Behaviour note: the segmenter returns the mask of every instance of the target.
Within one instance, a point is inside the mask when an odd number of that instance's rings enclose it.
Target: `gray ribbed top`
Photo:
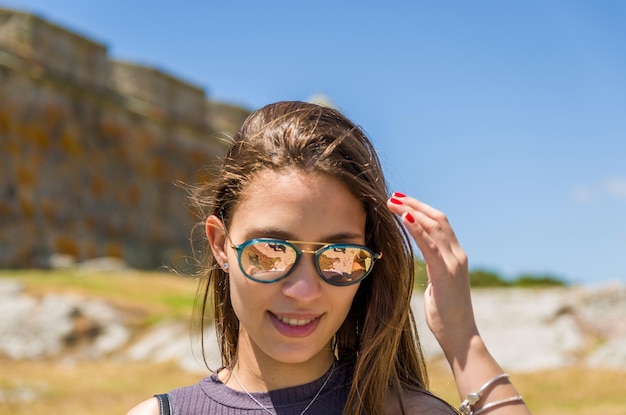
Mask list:
[[[232,389],[221,382],[215,372],[212,375],[203,379],[197,384],[173,390],[168,394],[173,408],[173,415],[190,415],[209,414],[232,415],[269,415],[266,411],[259,407],[246,393]],[[306,384],[273,391],[252,394],[258,401],[278,415],[299,415],[311,401],[327,378],[328,372],[316,381]],[[341,415],[350,387],[350,371],[345,366],[337,365],[330,379],[316,400],[306,412],[305,415]]]

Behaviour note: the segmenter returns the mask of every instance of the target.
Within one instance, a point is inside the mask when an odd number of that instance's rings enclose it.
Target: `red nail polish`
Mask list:
[[[405,217],[408,222],[411,223],[415,223],[415,220],[412,215],[408,212],[406,214],[405,212]]]
[[[394,204],[401,205],[403,204],[403,202],[393,197],[391,199],[390,197],[390,202]]]
[[[394,197],[398,197],[402,198],[407,196],[406,195],[400,192],[394,192],[393,195]]]

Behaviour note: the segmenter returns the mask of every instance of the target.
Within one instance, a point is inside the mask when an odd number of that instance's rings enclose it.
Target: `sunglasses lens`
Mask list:
[[[278,241],[264,241],[256,241],[244,247],[240,255],[241,268],[250,277],[258,281],[265,281],[270,282],[278,279],[287,274],[296,261],[297,253],[291,245]]]
[[[332,245],[322,250],[318,255],[318,266],[324,277],[328,282],[334,285],[350,285],[356,283],[366,276],[372,268],[374,261],[372,253],[358,246]]]
[[[246,276],[256,281],[269,283],[277,281],[288,275],[299,257],[299,252],[296,247],[289,242],[270,239],[255,239],[242,244],[238,249],[240,266]],[[374,254],[366,248],[360,245],[336,244],[324,247],[317,251],[315,255],[318,270],[325,281],[333,285],[340,286],[345,286],[357,283],[363,279],[371,270],[375,261]]]

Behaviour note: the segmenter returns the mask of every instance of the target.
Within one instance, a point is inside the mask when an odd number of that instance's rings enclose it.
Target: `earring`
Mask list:
[[[225,272],[228,272],[229,268],[229,264],[228,263],[224,263],[222,267]]]

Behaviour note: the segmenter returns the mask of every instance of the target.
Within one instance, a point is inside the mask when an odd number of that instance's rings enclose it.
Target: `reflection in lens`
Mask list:
[[[295,261],[296,253],[293,248],[288,245],[278,242],[259,241],[249,245],[245,248],[241,256],[242,266],[243,270],[250,276],[256,279],[270,281],[278,278],[287,273]]]
[[[287,247],[283,244],[277,243],[267,243],[268,246],[275,251],[280,251],[284,253],[286,253],[286,251]]]
[[[349,284],[362,278],[367,272],[371,266],[372,262],[371,254],[367,251],[360,248],[350,247],[343,247],[330,246],[318,256],[318,265],[324,276],[324,278],[338,284]]]
[[[283,241],[271,239],[256,239],[247,242],[238,247],[240,266],[242,270],[248,277],[261,282],[272,282],[282,279],[289,273],[301,254],[297,247],[288,241]],[[359,245],[341,244],[326,245],[315,252],[316,265],[320,274],[327,282],[337,285],[349,285],[358,282],[368,274],[374,263],[373,253],[366,248]]]

